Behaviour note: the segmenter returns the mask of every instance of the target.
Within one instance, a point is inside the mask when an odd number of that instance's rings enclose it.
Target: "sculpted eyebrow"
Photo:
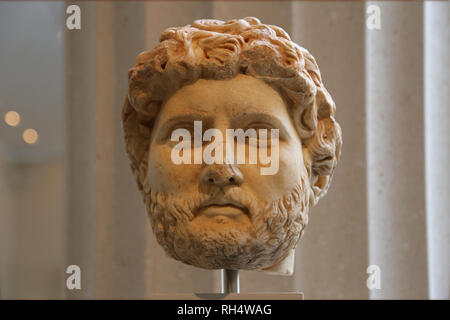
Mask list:
[[[170,118],[163,123],[160,127],[158,131],[158,138],[164,138],[171,135],[171,132],[176,125],[179,124],[187,124],[194,125],[194,121],[202,121],[203,127],[204,127],[211,122],[209,117],[205,117],[205,115],[195,114],[188,114],[186,115],[180,115]]]
[[[244,124],[248,126],[252,124],[267,124],[273,127],[273,129],[279,129],[280,133],[280,137],[284,137],[287,139],[291,137],[286,127],[281,120],[274,116],[269,114],[263,113],[245,113],[247,114],[236,117],[233,121],[233,127],[238,128]],[[244,129],[246,128],[241,128]]]

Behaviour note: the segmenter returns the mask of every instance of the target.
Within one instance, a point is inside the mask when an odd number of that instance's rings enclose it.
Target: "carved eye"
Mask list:
[[[171,127],[170,132],[174,132],[175,130],[182,129],[186,130],[190,133],[191,139],[194,139],[194,123],[192,122],[183,122],[175,124]]]
[[[184,124],[180,124],[175,128],[182,128],[190,132],[192,139],[194,136],[194,127],[193,123],[182,123]]]
[[[270,124],[266,123],[265,123],[253,123],[247,126],[247,130],[252,129],[250,130],[254,130],[255,134],[250,137],[249,136],[248,142],[250,146],[257,147],[263,147],[261,148],[270,147],[271,145],[271,130],[275,128]]]
[[[255,123],[248,126],[248,128],[256,130],[256,135],[258,139],[269,139],[270,137],[271,129],[273,129],[273,126],[269,124],[265,123]]]

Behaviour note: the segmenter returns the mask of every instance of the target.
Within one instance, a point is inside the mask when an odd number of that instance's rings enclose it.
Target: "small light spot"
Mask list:
[[[19,114],[17,112],[13,111],[9,111],[5,114],[4,118],[5,122],[10,126],[15,127],[19,124],[21,119]]]
[[[24,130],[24,131],[22,135],[24,141],[29,144],[35,144],[38,140],[39,136],[36,130],[35,130],[31,128]]]

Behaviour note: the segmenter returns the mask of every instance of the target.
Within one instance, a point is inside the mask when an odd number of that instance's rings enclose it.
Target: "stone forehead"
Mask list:
[[[285,111],[286,105],[278,92],[264,82],[256,78],[240,74],[231,79],[223,80],[211,80],[199,79],[195,83],[182,87],[171,96],[163,105],[160,112],[169,109],[173,112],[196,113],[200,114],[210,112],[219,108],[229,109],[230,112],[266,112],[272,109],[278,113],[281,111],[279,106],[283,106]]]

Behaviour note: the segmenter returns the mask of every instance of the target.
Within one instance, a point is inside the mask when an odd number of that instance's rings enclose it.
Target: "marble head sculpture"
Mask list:
[[[248,17],[243,19],[226,21],[212,20],[198,20],[187,26],[170,28],[164,31],[157,46],[138,55],[136,65],[129,70],[129,87],[122,114],[127,153],[131,161],[131,168],[143,197],[154,234],[168,255],[187,264],[208,269],[239,269],[264,271],[282,274],[292,274],[294,250],[307,225],[308,211],[328,191],[339,156],[342,142],[340,127],[334,118],[335,104],[323,84],[318,66],[312,55],[305,49],[292,42],[288,34],[279,27],[262,24],[257,18]],[[269,137],[261,134],[245,136],[235,144],[245,145],[244,160],[248,160],[251,151],[271,147],[272,162],[277,161],[276,168],[271,174],[260,174],[268,162],[236,161],[231,148],[223,151],[224,144],[215,144],[214,155],[224,154],[224,161],[203,161],[201,153],[220,138],[209,130],[229,138],[227,130],[233,129],[241,131],[266,129],[275,134]],[[200,152],[200,158],[190,163],[173,161],[174,149],[179,143],[179,138],[191,138],[190,133],[198,137],[198,131],[201,138],[179,150],[188,160]],[[182,135],[174,136],[176,129],[181,129]],[[261,139],[266,139],[270,144],[257,143]],[[276,144],[276,153],[270,143]]]

